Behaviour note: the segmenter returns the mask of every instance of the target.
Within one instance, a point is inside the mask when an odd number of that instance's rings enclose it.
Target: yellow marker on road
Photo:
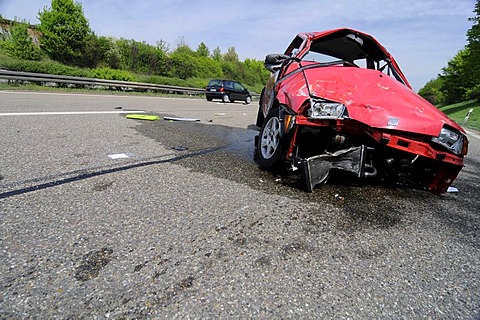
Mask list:
[[[145,120],[154,121],[159,119],[159,116],[150,115],[138,114],[130,114],[126,115],[126,118],[131,119]]]

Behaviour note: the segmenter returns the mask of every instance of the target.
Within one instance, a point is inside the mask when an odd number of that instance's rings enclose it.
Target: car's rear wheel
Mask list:
[[[212,101],[214,99],[210,98],[206,98],[207,101]]]
[[[251,98],[250,96],[247,96],[245,100],[246,105],[247,104],[250,104],[252,99]]]
[[[230,102],[230,98],[228,94],[224,94],[226,95],[223,95],[222,100],[224,103],[228,103]]]
[[[261,128],[257,144],[257,161],[260,166],[266,169],[276,169],[281,167],[281,145],[282,140],[281,123],[279,117],[279,109],[275,108],[269,112]]]

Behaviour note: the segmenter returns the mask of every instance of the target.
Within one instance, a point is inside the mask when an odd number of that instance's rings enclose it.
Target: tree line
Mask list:
[[[8,31],[0,35],[0,48],[10,56],[20,59],[36,61],[48,59],[61,63],[67,66],[93,69],[96,77],[117,80],[136,80],[135,74],[151,76],[150,80],[169,78],[174,78],[184,80],[195,78],[200,79],[223,78],[235,79],[253,88],[261,88],[268,78],[269,73],[264,67],[262,61],[251,59],[239,60],[235,47],[231,47],[223,54],[218,46],[211,52],[204,42],[200,43],[195,50],[189,47],[181,37],[175,49],[171,50],[167,42],[160,40],[154,45],[130,39],[97,36],[91,28],[80,3],[73,0],[52,0],[50,8],[43,8],[38,14],[40,24],[34,27],[40,32],[39,44],[35,43],[29,34],[29,24],[24,21],[16,21],[12,23]],[[0,15],[0,22],[6,22]]]
[[[185,83],[203,87],[210,78],[227,78],[241,81],[255,91],[260,91],[263,85],[268,80],[269,73],[264,67],[262,61],[251,59],[240,60],[233,46],[223,54],[218,46],[212,52],[202,41],[194,51],[181,38],[173,51],[165,41],[161,40],[154,45],[129,39],[97,36],[90,27],[81,4],[72,0],[52,0],[50,8],[44,8],[37,13],[41,24],[35,27],[39,32],[38,44],[32,40],[30,25],[24,21],[8,22],[0,16],[0,23],[9,23],[10,27],[8,32],[0,33],[0,48],[12,57],[29,61],[41,61],[50,60],[68,66],[63,69],[54,64],[46,68],[28,64],[14,65],[27,69],[21,71],[41,71],[46,72],[64,70],[68,67],[76,67],[75,71],[68,68],[70,75],[84,74],[98,78],[117,80],[142,80],[146,82],[181,85]],[[477,0],[473,11],[474,16],[468,19],[473,23],[467,34],[467,45],[450,60],[438,76],[419,90],[419,94],[435,104],[448,104],[476,98],[480,100],[480,0]],[[85,68],[92,71],[88,73],[79,72],[77,68]]]
[[[427,83],[424,87],[419,90],[419,94],[430,101],[435,104],[448,104],[473,99],[480,99],[480,0],[477,0],[473,11],[474,16],[468,19],[472,22],[472,26],[467,32],[467,45],[456,54],[447,64],[438,76]]]

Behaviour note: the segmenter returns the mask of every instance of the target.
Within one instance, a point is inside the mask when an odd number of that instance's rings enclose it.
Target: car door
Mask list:
[[[235,99],[234,96],[234,88],[233,81],[225,80],[224,83],[224,88],[227,93],[228,93],[230,100],[230,101]]]
[[[246,98],[246,91],[247,91],[244,86],[237,82],[234,82],[233,84],[234,86],[235,96],[234,100],[240,100],[244,101]]]

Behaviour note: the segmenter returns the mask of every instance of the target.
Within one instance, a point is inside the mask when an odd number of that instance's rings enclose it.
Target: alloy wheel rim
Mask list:
[[[273,156],[277,149],[279,144],[280,138],[280,123],[278,117],[272,117],[267,122],[263,131],[261,139],[261,152],[264,159],[269,159]]]

